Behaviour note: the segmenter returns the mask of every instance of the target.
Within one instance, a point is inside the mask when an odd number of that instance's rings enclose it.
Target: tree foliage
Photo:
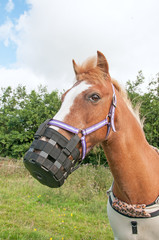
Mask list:
[[[19,86],[15,89],[10,88],[12,87],[5,88],[7,89],[2,89],[2,94],[0,97],[0,156],[8,156],[16,158],[21,158],[28,149],[33,139],[34,134],[41,123],[47,119],[53,117],[58,110],[61,104],[61,102],[57,91],[55,91],[48,93],[46,87],[39,87],[38,91],[33,90],[29,93],[27,93],[25,87]]]
[[[132,82],[128,81],[127,83],[127,87],[128,95],[134,107],[138,104],[140,105],[140,115],[141,119],[144,119],[144,130],[148,143],[156,147],[159,147],[159,74],[156,75],[155,78],[152,78],[148,85],[147,91],[143,94],[141,88],[142,90],[142,84],[144,81],[144,77],[142,71],[139,71],[136,81]]]
[[[60,96],[57,91],[49,93],[45,87],[40,86],[38,91],[32,90],[29,94],[24,86],[19,86],[15,89],[10,88],[12,87],[5,88],[1,90],[0,101],[0,156],[7,156],[17,158],[21,158],[28,149],[33,139],[34,134],[38,128],[41,123],[48,119],[53,117],[59,109],[61,104]],[[142,84],[144,81],[144,77],[142,71],[140,71],[135,81],[128,81],[126,86],[129,98],[131,99],[133,106],[140,104],[140,110],[141,118],[145,118],[144,129],[146,137],[149,143],[154,146],[159,147],[159,74],[157,74],[155,78],[151,79],[146,93],[142,93]],[[101,164],[106,165],[106,158],[103,149],[99,146],[94,148],[86,158],[85,157],[84,163],[91,163],[95,165],[99,165]]]

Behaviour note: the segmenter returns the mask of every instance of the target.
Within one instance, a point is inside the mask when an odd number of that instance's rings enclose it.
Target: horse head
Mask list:
[[[58,187],[62,185],[69,174],[79,167],[80,164],[92,147],[98,143],[105,141],[110,138],[113,131],[115,132],[114,116],[116,104],[116,100],[115,89],[111,81],[108,63],[104,55],[98,51],[97,54],[97,59],[93,58],[90,59],[81,65],[77,65],[73,59],[73,66],[76,77],[76,81],[74,85],[62,95],[62,104],[60,109],[53,119],[50,119],[41,125],[35,135],[35,140],[26,154],[24,160],[25,165],[33,176],[42,183],[51,187]]]
[[[80,66],[76,64],[73,59],[73,65],[77,81],[75,83],[71,88],[62,95],[62,105],[58,113],[54,117],[55,120],[58,120],[74,127],[82,130],[94,125],[109,117],[108,116],[112,102],[113,96],[113,90],[111,80],[109,73],[109,69],[107,61],[105,57],[101,52],[97,52],[97,62],[95,58],[90,59]],[[103,127],[91,133],[86,136],[87,149],[89,149],[93,146],[105,140],[106,138],[108,125],[106,123]],[[59,132],[69,139],[73,135],[68,131],[62,129],[58,129]],[[82,148],[79,143],[79,149],[82,154]]]

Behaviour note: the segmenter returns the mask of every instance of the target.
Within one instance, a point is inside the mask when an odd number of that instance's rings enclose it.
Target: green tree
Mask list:
[[[129,97],[131,101],[133,106],[135,107],[138,103],[142,102],[142,95],[141,86],[144,82],[145,77],[144,77],[142,72],[141,69],[138,73],[137,77],[135,81],[132,81],[128,80],[126,84],[127,94],[128,92],[128,97]]]
[[[45,87],[40,86],[37,92],[33,90],[29,93],[27,93],[26,88],[19,85],[15,90],[10,87],[1,89],[0,100],[0,156],[8,156],[16,158],[21,158],[28,149],[33,139],[33,137],[40,124],[49,118],[52,118],[60,108],[61,102],[60,97],[57,91],[49,93]],[[144,129],[146,137],[149,143],[154,146],[159,147],[159,74],[157,74],[155,78],[151,79],[146,93],[142,93],[141,88],[144,78],[142,71],[139,71],[138,75],[136,80],[132,82],[128,81],[126,86],[127,86],[128,95],[134,107],[137,104],[141,104],[140,110],[141,118],[145,117]],[[106,159],[103,150],[100,146],[95,147],[85,159],[83,163],[91,163],[95,165],[106,164]]]
[[[159,147],[159,74],[157,74],[156,77],[151,80],[148,86],[148,93],[145,93],[143,96],[143,101],[141,107],[141,113],[144,117],[145,119],[144,128],[145,134],[147,139],[150,144],[156,147]]]
[[[98,145],[94,147],[86,157],[83,162],[83,164],[91,163],[93,165],[99,165],[108,166],[108,165],[104,151],[100,145]]]
[[[36,131],[39,125],[47,119],[51,118],[55,115],[59,108],[61,104],[60,98],[57,91],[55,91],[48,93],[46,88],[40,86],[37,92],[33,90],[29,93],[26,92],[26,87],[18,86],[15,90],[10,87],[6,88],[7,89],[2,89],[2,94],[0,97],[0,156],[8,156],[18,158],[22,157],[29,147],[33,139],[34,134]]]
[[[144,124],[144,129],[145,135],[147,139],[150,144],[156,147],[159,147],[159,74],[157,74],[154,79],[153,77],[148,84],[147,92],[146,93],[142,93],[141,88],[140,90],[141,85],[144,81],[144,77],[142,71],[139,71],[136,81],[130,82],[129,80],[127,83],[127,87],[128,95],[133,104],[135,107],[138,103],[140,106],[140,115],[141,119],[145,119]]]

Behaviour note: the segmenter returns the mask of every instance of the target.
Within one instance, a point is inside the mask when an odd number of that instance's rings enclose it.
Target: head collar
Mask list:
[[[109,134],[111,128],[115,132],[114,118],[117,99],[116,98],[115,89],[112,83],[113,93],[113,98],[109,113],[104,120],[92,126],[82,130],[62,122],[54,119],[48,120],[41,124],[34,136],[34,140],[31,146],[27,152],[24,157],[24,163],[26,167],[30,172],[33,177],[43,184],[53,188],[60,187],[64,182],[68,175],[74,171],[80,166],[81,162],[79,160],[80,156],[80,152],[76,147],[80,141],[82,145],[82,160],[84,159],[87,151],[86,146],[86,141],[85,139],[86,135],[90,134],[106,125],[108,126],[106,137],[107,138]],[[49,127],[52,125],[65,130],[74,134],[76,134],[69,140],[61,134],[55,130]],[[83,135],[80,139],[78,135],[80,133]],[[108,118],[110,119],[108,122]]]

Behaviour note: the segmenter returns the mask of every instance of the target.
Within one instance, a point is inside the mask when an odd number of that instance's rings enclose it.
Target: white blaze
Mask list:
[[[61,107],[57,114],[54,117],[55,120],[64,121],[65,117],[70,113],[70,110],[73,105],[75,99],[79,94],[88,89],[91,85],[87,83],[82,81],[82,82],[71,89],[66,95],[63,102]],[[58,129],[56,127],[52,126],[51,127]]]

